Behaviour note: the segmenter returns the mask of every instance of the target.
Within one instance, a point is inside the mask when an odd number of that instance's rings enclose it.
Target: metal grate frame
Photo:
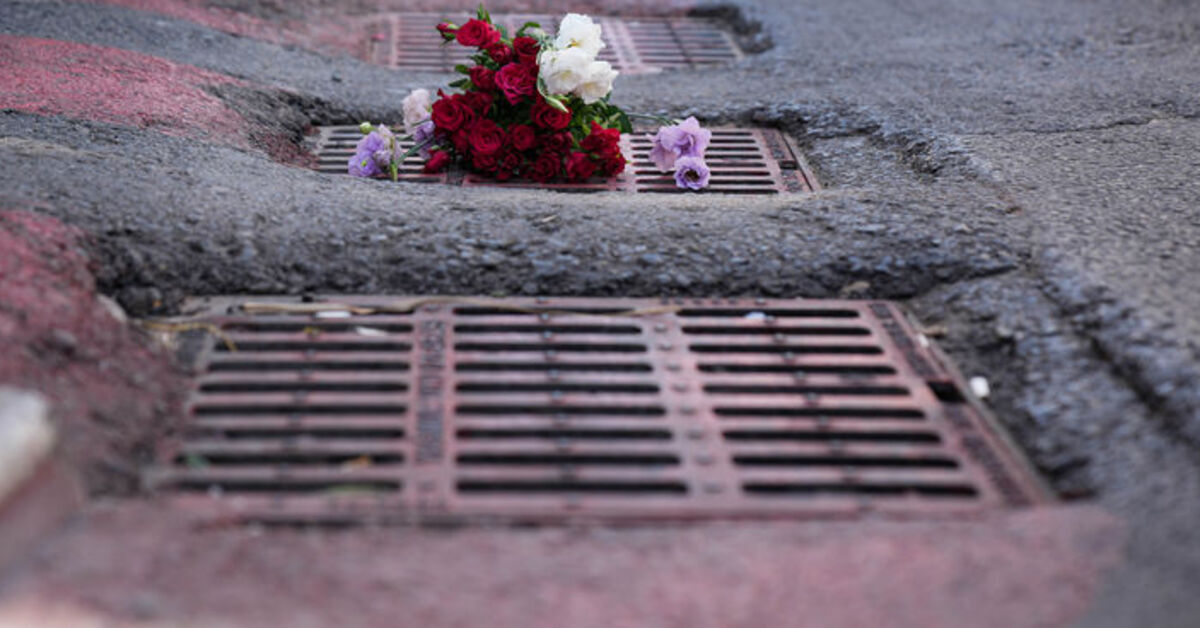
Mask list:
[[[731,37],[712,21],[692,18],[635,18],[595,17],[602,27],[606,46],[598,57],[611,63],[616,70],[626,74],[656,73],[667,69],[702,67],[738,61],[742,55]],[[456,65],[467,62],[470,51],[456,44],[444,45],[436,30],[437,24],[448,20],[445,15],[425,13],[394,13],[367,18],[361,25],[364,35],[363,57],[366,61],[389,67],[435,72],[451,72]],[[549,15],[530,15],[494,14],[492,20],[514,34],[525,22],[539,22],[545,30],[552,33],[559,17]],[[449,19],[459,24],[465,23],[466,14]]]
[[[303,303],[296,299],[214,299],[195,302],[193,319],[222,331],[196,336],[198,374],[190,406],[191,428],[147,476],[149,482],[207,518],[274,523],[414,523],[635,521],[753,518],[968,516],[994,509],[1045,503],[1049,495],[984,412],[960,393],[960,379],[892,303],[794,300],[503,299],[332,297]]]
[[[706,161],[712,172],[710,186],[699,193],[745,194],[758,195],[809,192],[820,189],[815,177],[798,150],[784,133],[775,129],[726,127],[714,127],[712,142],[706,153]],[[400,180],[507,188],[532,188],[568,192],[621,191],[647,193],[683,193],[675,184],[672,173],[662,173],[649,161],[651,142],[644,128],[633,134],[622,135],[621,146],[630,163],[625,173],[613,178],[598,178],[580,183],[542,184],[526,180],[514,180],[501,183],[486,177],[469,173],[426,175],[421,172],[423,162],[415,156],[405,161],[401,169]],[[354,126],[319,127],[315,143],[319,171],[332,174],[345,174],[347,164],[362,133]]]

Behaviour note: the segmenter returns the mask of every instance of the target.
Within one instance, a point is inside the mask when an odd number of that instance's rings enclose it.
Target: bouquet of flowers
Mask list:
[[[389,176],[397,180],[400,163],[415,153],[425,160],[424,172],[440,173],[453,163],[503,182],[519,176],[541,183],[563,180],[578,182],[595,176],[612,177],[624,171],[628,160],[619,147],[620,134],[633,132],[631,117],[651,118],[663,124],[655,135],[650,158],[663,172],[674,171],[678,187],[696,190],[708,186],[709,172],[703,156],[712,135],[693,118],[680,122],[626,112],[610,102],[613,83],[619,73],[607,62],[595,58],[604,47],[601,26],[585,15],[567,14],[552,37],[535,22],[527,22],[510,38],[504,27],[495,25],[481,4],[476,17],[460,26],[443,22],[436,27],[445,45],[454,42],[476,50],[470,57],[471,65],[458,65],[455,72],[465,75],[447,86],[462,91],[450,94],[440,88],[435,99],[426,89],[414,90],[403,102],[405,137],[400,138],[388,127],[364,122],[361,126],[364,135],[348,165],[350,174],[362,177]],[[413,141],[410,150],[400,150],[400,141]]]

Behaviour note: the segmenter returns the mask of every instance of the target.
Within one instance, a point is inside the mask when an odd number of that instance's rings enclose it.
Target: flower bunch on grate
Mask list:
[[[426,173],[439,173],[454,164],[503,182],[518,177],[542,183],[562,181],[581,182],[597,177],[615,177],[624,171],[628,162],[620,147],[620,134],[633,132],[632,117],[650,118],[662,124],[654,137],[650,160],[664,172],[674,171],[678,187],[695,190],[708,186],[710,173],[703,156],[712,135],[692,117],[682,122],[627,112],[610,102],[613,83],[619,73],[596,56],[605,46],[601,26],[585,15],[567,14],[552,37],[535,22],[527,22],[510,37],[504,25],[496,25],[481,4],[476,17],[460,26],[443,22],[436,27],[445,44],[455,43],[474,49],[470,64],[455,67],[462,77],[449,84],[452,94],[440,88],[435,97],[426,89],[415,90],[403,101],[405,137],[399,137],[385,125],[361,124],[364,135],[348,165],[350,174],[365,177],[389,175],[397,180],[401,162],[419,153]],[[400,148],[403,140],[414,143],[407,151]]]

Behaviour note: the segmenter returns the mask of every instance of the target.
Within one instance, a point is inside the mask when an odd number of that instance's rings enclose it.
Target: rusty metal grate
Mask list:
[[[656,73],[666,69],[700,67],[733,62],[741,58],[741,53],[732,38],[713,21],[693,18],[630,18],[600,17],[595,19],[603,28],[606,45],[598,58],[610,62],[618,71],[628,74]],[[469,51],[458,45],[443,46],[436,32],[436,24],[447,20],[447,16],[427,13],[395,13],[363,19],[359,26],[364,34],[363,59],[383,66],[435,72],[451,72],[456,64],[466,63]],[[493,15],[493,22],[505,26],[511,35],[529,20],[537,22],[551,32],[559,17],[548,15]],[[468,16],[450,16],[452,21],[462,25]]]
[[[819,189],[819,185],[799,151],[785,134],[775,129],[717,127],[705,158],[712,171],[711,184],[701,193],[742,194],[770,194],[808,192]],[[660,173],[649,160],[651,142],[643,129],[631,135],[622,135],[622,148],[630,163],[625,173],[612,179],[597,179],[580,183],[541,184],[525,180],[516,180],[500,183],[489,178],[467,173],[427,175],[421,173],[422,161],[416,157],[408,159],[401,169],[401,180],[508,188],[531,188],[570,192],[620,191],[648,193],[681,193],[670,173]],[[319,172],[343,174],[361,134],[355,126],[319,127],[315,142]]]
[[[208,517],[281,523],[414,522],[428,523],[688,520],[701,518],[959,515],[1044,502],[1048,497],[1028,468],[984,415],[959,393],[959,381],[893,304],[835,301],[755,300],[509,299],[483,301],[331,297],[308,303],[282,298],[251,305],[230,298],[199,302],[197,319],[222,329],[221,337],[204,335],[191,405],[192,425],[185,439],[147,478]]]

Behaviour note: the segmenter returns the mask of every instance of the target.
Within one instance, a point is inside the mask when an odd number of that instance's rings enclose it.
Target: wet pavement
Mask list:
[[[1080,522],[1088,546],[1114,549],[1116,558],[1057,556],[1083,573],[1106,571],[1053,613],[1018,616],[1007,606],[986,606],[1010,625],[1194,625],[1200,604],[1190,593],[1199,574],[1200,456],[1200,190],[1195,156],[1200,145],[1200,14],[1188,2],[859,2],[758,0],[713,11],[750,41],[772,46],[729,67],[619,78],[616,101],[632,110],[699,116],[709,123],[775,126],[795,135],[824,189],[816,194],[769,197],[575,195],[363,181],[314,173],[304,147],[309,125],[394,120],[409,89],[443,84],[446,77],[371,66],[356,60],[352,14],[423,7],[414,3],[128,1],[107,3],[0,2],[0,160],[0,206],[54,217],[87,234],[96,284],[134,315],[169,313],[189,294],[338,292],[410,294],[849,297],[903,299],[928,326],[944,327],[940,341],[967,374],[989,378],[990,405],[1055,489],[1119,522],[1099,533]],[[121,506],[97,507],[23,573],[8,578],[10,612],[29,612],[28,601],[66,594],[80,611],[154,623],[190,607],[181,599],[160,603],[145,617],[86,575],[124,561],[63,549],[121,542]],[[775,623],[788,607],[775,589],[740,588],[737,597],[773,599],[759,614],[700,612],[700,585],[671,588],[658,625]],[[814,556],[768,557],[778,533],[721,529],[757,547],[743,559],[746,572],[773,572]],[[563,617],[588,617],[604,597],[582,593],[583,582],[608,582],[612,571],[587,572],[591,548],[572,558],[578,601]],[[951,589],[986,574],[1008,553],[971,556],[956,551],[944,556],[972,575],[942,582]],[[696,543],[646,531],[628,539],[673,556]],[[147,556],[128,561],[152,596],[167,594]],[[976,599],[1044,593],[1065,577],[1043,572],[1046,586],[1011,591],[975,589]],[[523,545],[570,545],[555,534],[491,533]],[[537,604],[505,606],[509,624],[545,608]],[[506,594],[480,580],[472,604]],[[1010,555],[1034,552],[1042,541],[1024,535]],[[1037,535],[1075,527],[1072,513],[1061,517]],[[479,616],[432,613],[431,620],[464,624]],[[929,603],[952,617],[962,609],[935,595]],[[866,615],[840,615],[842,626],[876,622]],[[181,537],[181,551],[201,552],[201,538]],[[937,624],[925,614],[907,613],[904,623]],[[396,558],[412,560],[410,544],[396,541]],[[883,567],[861,556],[855,574]],[[492,547],[496,565],[520,559]],[[514,10],[546,10],[546,6],[505,3]],[[195,608],[220,606],[215,593]],[[827,526],[794,532],[822,536]]]

